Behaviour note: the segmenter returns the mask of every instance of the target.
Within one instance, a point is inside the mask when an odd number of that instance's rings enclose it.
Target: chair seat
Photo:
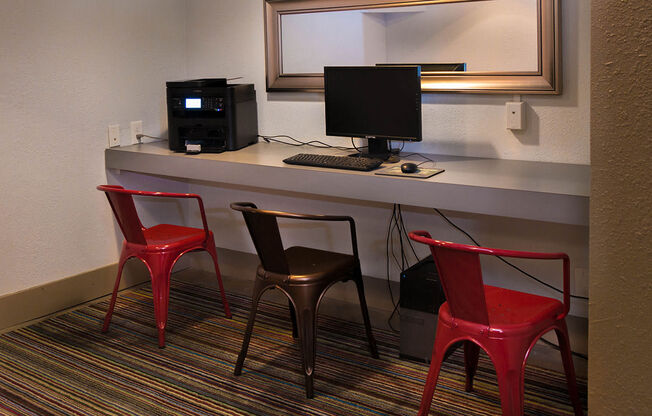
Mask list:
[[[538,322],[543,320],[554,319],[562,313],[564,309],[563,304],[559,301],[555,299],[507,289],[485,285],[485,294],[488,308],[489,320],[492,326],[530,324]]]
[[[494,328],[507,328],[515,326],[531,325],[556,319],[564,310],[563,304],[559,301],[555,299],[493,286],[485,285],[484,287],[490,326]],[[451,317],[448,301],[442,305],[440,313],[442,316]]]
[[[340,280],[341,275],[351,272],[355,264],[355,256],[305,247],[295,246],[285,250],[287,260],[290,273],[290,281],[294,283],[313,282],[324,280]]]
[[[183,245],[197,243],[201,243],[206,237],[204,230],[199,228],[194,228],[168,224],[161,224],[145,229],[143,232],[145,238],[148,246],[163,246],[163,248],[175,245]]]

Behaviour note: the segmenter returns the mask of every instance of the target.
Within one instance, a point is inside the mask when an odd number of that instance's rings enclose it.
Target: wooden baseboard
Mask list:
[[[58,312],[110,294],[113,288],[117,271],[117,263],[76,275],[0,297],[0,332],[4,332],[17,326]],[[139,284],[149,280],[148,271],[142,262],[132,259],[125,264],[120,287],[125,288]]]

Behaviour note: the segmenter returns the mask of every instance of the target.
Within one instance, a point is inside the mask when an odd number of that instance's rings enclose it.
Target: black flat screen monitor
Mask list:
[[[420,68],[416,66],[400,66],[392,67],[370,66],[368,67],[324,67],[326,134],[330,136],[359,137],[368,139],[369,156],[387,158],[389,154],[388,140],[397,140],[422,141],[421,94]]]

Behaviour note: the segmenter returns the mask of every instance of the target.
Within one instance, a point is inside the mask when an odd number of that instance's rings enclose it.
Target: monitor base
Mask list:
[[[388,163],[396,163],[400,161],[400,157],[398,156],[398,152],[393,152],[389,145],[390,141],[387,139],[383,139],[376,138],[372,139],[368,139],[367,142],[368,142],[367,151],[361,151],[361,152],[349,155],[349,156],[354,157],[360,157],[375,158],[380,159]]]

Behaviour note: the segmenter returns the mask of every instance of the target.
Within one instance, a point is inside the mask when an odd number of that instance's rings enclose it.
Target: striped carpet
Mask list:
[[[322,316],[319,321],[314,400],[305,398],[297,341],[292,339],[287,305],[261,304],[242,377],[233,377],[232,371],[240,346],[250,303],[246,297],[229,294],[234,319],[224,319],[218,293],[211,289],[175,282],[171,291],[166,349],[160,350],[157,346],[149,287],[143,287],[120,294],[110,330],[106,335],[98,331],[108,302],[103,301],[0,336],[0,414],[21,415],[415,415],[427,371],[427,365],[397,359],[398,337],[389,332],[375,330],[381,359],[376,360],[369,357],[363,329],[360,325]],[[456,351],[445,364],[436,391],[431,414],[458,415],[500,414],[500,405],[493,368],[486,355],[481,355],[474,393],[464,393],[463,355]],[[563,374],[529,367],[526,371],[525,406],[527,415],[572,414]],[[586,396],[586,383],[580,380],[583,401]]]

